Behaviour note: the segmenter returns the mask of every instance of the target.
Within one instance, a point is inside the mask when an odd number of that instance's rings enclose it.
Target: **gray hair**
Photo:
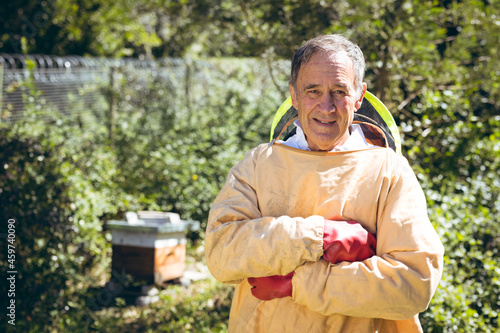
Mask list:
[[[361,96],[362,90],[363,89],[362,85],[365,72],[365,62],[363,54],[361,50],[358,46],[341,35],[334,34],[332,35],[323,35],[309,40],[298,49],[293,58],[291,68],[291,78],[290,83],[296,91],[296,85],[300,68],[301,66],[309,61],[313,55],[319,52],[324,52],[334,54],[343,51],[345,51],[353,63],[354,79],[355,88],[358,96]]]

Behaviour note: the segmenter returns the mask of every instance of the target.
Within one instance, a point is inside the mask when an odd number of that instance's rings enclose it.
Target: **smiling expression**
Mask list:
[[[355,81],[352,61],[344,51],[334,54],[321,52],[314,54],[308,62],[302,65],[299,71],[295,89],[291,84],[290,91],[293,105],[298,111],[298,115],[310,149],[314,151],[330,151],[335,147],[344,144],[350,135],[348,130],[353,120],[354,113],[360,108],[367,84],[363,83],[363,90],[361,96],[356,96]]]

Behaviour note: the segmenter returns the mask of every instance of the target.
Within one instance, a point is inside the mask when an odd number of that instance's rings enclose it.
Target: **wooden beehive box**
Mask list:
[[[145,219],[132,222],[125,221],[110,221],[105,224],[112,233],[112,271],[129,274],[135,278],[149,284],[157,284],[182,277],[185,269],[186,247],[186,233],[188,228],[195,229],[199,228],[199,221],[181,221],[161,223],[161,221],[149,221]]]

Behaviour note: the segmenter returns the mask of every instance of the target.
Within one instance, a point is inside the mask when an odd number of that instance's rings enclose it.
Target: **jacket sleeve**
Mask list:
[[[213,204],[210,213],[205,238],[205,253],[208,267],[215,278],[224,283],[239,283],[243,278],[279,275],[286,275],[307,261],[316,261],[323,255],[323,238],[324,218],[320,216],[313,216],[305,218],[284,216],[275,217],[271,216],[261,216],[258,200],[255,189],[255,164],[257,163],[259,146],[246,155],[244,159],[232,168],[225,184]]]
[[[401,320],[410,318],[426,309],[438,285],[442,272],[444,248],[428,218],[424,194],[413,172],[405,159],[401,158],[394,172],[383,180],[383,189],[379,197],[377,223],[377,255],[362,262],[332,264],[322,259],[316,262],[309,262],[296,269],[293,279],[293,297],[296,302],[324,315],[341,314],[348,316],[378,318]]]

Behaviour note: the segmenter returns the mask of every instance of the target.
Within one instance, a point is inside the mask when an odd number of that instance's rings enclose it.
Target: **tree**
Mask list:
[[[151,48],[158,45],[160,41],[154,32],[150,22],[151,12],[141,12],[140,3],[126,0],[120,0],[111,2],[95,0],[77,0],[65,1],[61,0],[45,1],[37,1],[25,0],[21,2],[12,2],[5,6],[0,12],[4,18],[0,32],[1,48],[2,52],[11,53],[19,53],[23,52],[61,55],[88,55],[114,57],[120,57],[134,55],[151,56]],[[24,51],[21,43],[23,37],[28,41]]]

